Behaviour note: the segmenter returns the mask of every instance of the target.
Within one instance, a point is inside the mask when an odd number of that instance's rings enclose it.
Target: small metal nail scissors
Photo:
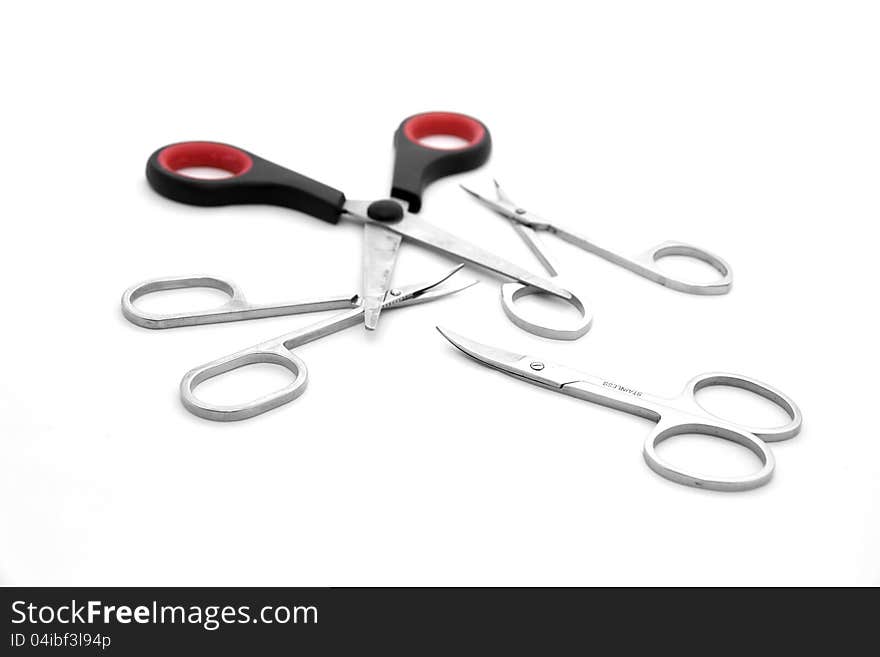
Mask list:
[[[130,322],[146,328],[161,329],[245,320],[347,308],[342,312],[313,324],[216,360],[191,370],[184,376],[179,386],[182,404],[192,413],[206,419],[221,421],[230,421],[250,418],[292,401],[305,391],[309,375],[304,361],[290,350],[362,322],[365,309],[361,295],[339,296],[301,302],[270,305],[255,305],[247,303],[235,283],[217,278],[202,276],[161,278],[142,282],[126,290],[122,298],[122,312]],[[195,388],[202,382],[227,372],[255,363],[279,364],[292,372],[295,378],[293,382],[277,391],[242,404],[226,405],[213,404],[197,398]],[[135,306],[136,299],[153,292],[194,287],[208,287],[226,292],[231,298],[226,304],[208,311],[161,314],[144,312]],[[381,308],[387,309],[417,304],[445,297],[470,287],[476,280],[447,284],[447,280],[461,269],[460,265],[439,279],[425,283],[391,289]]]
[[[599,246],[585,238],[555,224],[546,221],[511,201],[495,181],[497,200],[491,200],[462,185],[464,190],[484,205],[512,221],[527,244],[549,272],[555,276],[556,269],[551,263],[537,237],[537,231],[546,231],[568,242],[657,283],[678,291],[700,295],[717,295],[729,293],[732,285],[732,274],[730,266],[721,258],[703,249],[682,242],[666,241],[633,258],[621,255]],[[522,328],[537,335],[559,339],[575,339],[585,333],[590,327],[588,313],[583,310],[585,326],[579,335],[576,330],[567,333],[531,322],[516,313],[513,301],[523,295],[539,293],[540,290],[523,291],[523,285],[511,284],[503,288],[503,302],[505,311],[512,321]],[[721,275],[718,280],[708,283],[700,283],[676,278],[662,271],[657,265],[658,260],[668,256],[685,256],[705,262],[714,268]],[[570,298],[570,303],[580,310],[584,305]]]
[[[659,475],[680,484],[720,491],[744,491],[764,485],[771,479],[775,465],[774,457],[766,443],[790,439],[800,432],[803,417],[795,402],[781,391],[747,376],[717,372],[698,375],[689,381],[680,395],[673,398],[661,398],[619,383],[536,358],[485,345],[438,327],[438,331],[459,350],[481,364],[528,382],[568,395],[646,418],[657,423],[644,442],[643,455],[647,465]],[[668,438],[683,434],[702,434],[721,438],[740,444],[753,452],[763,464],[759,472],[739,477],[713,477],[675,467],[657,455],[656,446]],[[695,397],[696,391],[714,385],[721,385],[742,388],[764,397],[782,408],[791,420],[782,426],[771,428],[758,428],[730,422],[711,414],[700,406]]]

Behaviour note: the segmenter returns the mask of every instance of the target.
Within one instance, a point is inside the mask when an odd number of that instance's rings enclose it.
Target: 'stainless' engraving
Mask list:
[[[608,381],[603,381],[603,386],[625,393],[630,394],[636,397],[641,397],[643,393],[635,389],[630,388]]]

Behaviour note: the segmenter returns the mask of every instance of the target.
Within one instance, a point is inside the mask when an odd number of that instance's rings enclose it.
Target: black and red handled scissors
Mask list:
[[[149,183],[159,194],[176,201],[194,205],[267,204],[291,208],[332,223],[345,219],[363,224],[365,228],[364,255],[364,284],[365,324],[369,329],[375,328],[380,311],[388,293],[401,238],[405,238],[562,298],[569,299],[571,294],[551,282],[417,217],[424,188],[439,178],[479,167],[488,159],[491,149],[491,135],[483,123],[467,115],[445,112],[430,112],[410,116],[401,123],[394,136],[395,156],[391,198],[371,201],[348,201],[343,192],[259,157],[242,149],[222,143],[198,141],[177,143],[160,148],[148,159],[146,174]],[[426,146],[422,140],[435,135],[452,135],[467,142],[461,148],[443,149]],[[230,172],[231,177],[216,179],[195,178],[180,172],[191,167],[214,167]]]

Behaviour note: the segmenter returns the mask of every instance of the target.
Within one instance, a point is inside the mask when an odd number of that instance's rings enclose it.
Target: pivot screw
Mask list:
[[[375,221],[391,223],[399,221],[404,217],[404,210],[398,202],[390,199],[373,201],[367,208],[367,216]]]
[[[514,210],[516,214],[521,215],[526,214],[527,211],[525,209],[521,208],[518,208]]]
[[[399,289],[395,288],[390,290],[390,294],[393,296],[400,296],[402,293],[403,292]]]
[[[545,366],[542,362],[538,361],[534,361],[530,363],[531,370],[532,369],[536,371],[540,371],[543,370]]]

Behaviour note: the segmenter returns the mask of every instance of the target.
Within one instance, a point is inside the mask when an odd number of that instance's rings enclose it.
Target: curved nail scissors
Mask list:
[[[782,392],[753,378],[735,374],[715,372],[698,375],[689,381],[680,395],[673,398],[661,398],[615,382],[536,358],[485,345],[438,327],[438,331],[451,343],[466,355],[485,366],[496,369],[525,381],[568,395],[646,418],[657,423],[644,442],[643,455],[647,465],[659,475],[680,484],[719,491],[744,491],[764,485],[772,478],[776,460],[766,443],[790,439],[800,432],[803,416],[794,401]],[[751,450],[762,462],[760,470],[752,474],[736,477],[709,476],[677,467],[658,456],[656,449],[660,442],[680,434],[702,434],[722,438],[739,444]],[[739,387],[764,397],[779,406],[788,414],[790,421],[782,426],[770,428],[752,427],[727,421],[712,414],[701,407],[695,397],[696,391],[714,385]]]
[[[483,123],[466,115],[448,112],[429,112],[410,116],[401,123],[394,136],[395,158],[391,198],[371,201],[351,201],[340,191],[231,145],[215,142],[195,141],[172,144],[156,150],[148,160],[146,171],[148,182],[156,192],[175,201],[200,206],[215,206],[235,204],[270,204],[294,209],[334,224],[343,219],[364,225],[363,285],[365,310],[364,323],[369,330],[376,327],[379,314],[387,297],[401,239],[407,239],[537,288],[564,299],[570,294],[550,282],[473,244],[444,231],[417,217],[424,187],[441,177],[470,170],[482,165],[489,157],[491,149],[490,133]],[[461,148],[441,149],[426,146],[422,141],[433,135],[453,135],[466,143]],[[216,179],[194,178],[184,173],[190,167],[215,167],[230,173],[231,177]]]
[[[681,242],[666,241],[635,257],[624,256],[599,246],[589,240],[562,227],[544,220],[513,202],[500,187],[494,180],[498,200],[491,200],[462,185],[463,189],[482,204],[510,220],[519,234],[551,275],[551,280],[556,281],[556,270],[536,232],[549,232],[568,242],[657,283],[678,291],[700,295],[717,295],[729,293],[732,285],[732,272],[730,266],[721,258],[701,248]],[[570,340],[579,338],[589,330],[592,319],[583,302],[573,294],[567,301],[581,313],[581,322],[571,327],[555,328],[532,322],[516,311],[515,300],[523,296],[540,292],[517,283],[509,283],[502,286],[502,301],[505,312],[514,324],[534,334],[544,337]],[[715,269],[721,277],[706,284],[677,278],[666,273],[657,266],[657,261],[666,256],[685,256],[705,262]]]
[[[248,304],[234,282],[212,277],[199,276],[152,279],[133,286],[122,295],[122,309],[124,316],[133,324],[152,329],[163,329],[323,311],[344,308],[348,309],[316,323],[234,353],[193,369],[185,374],[180,384],[180,398],[186,409],[202,418],[219,421],[230,421],[247,419],[292,401],[305,391],[309,379],[305,362],[290,350],[320,338],[361,323],[366,310],[360,295],[338,296],[300,302],[264,305]],[[282,389],[242,404],[224,405],[213,404],[196,397],[195,390],[202,382],[227,372],[255,363],[268,363],[283,366],[295,375],[294,381]],[[194,287],[208,287],[226,292],[231,298],[225,305],[205,311],[161,314],[145,312],[134,305],[137,299],[153,292]],[[473,285],[477,281],[466,281],[448,285],[447,280],[461,269],[460,265],[438,280],[392,289],[381,305],[386,309],[417,304],[438,299],[453,294]]]

